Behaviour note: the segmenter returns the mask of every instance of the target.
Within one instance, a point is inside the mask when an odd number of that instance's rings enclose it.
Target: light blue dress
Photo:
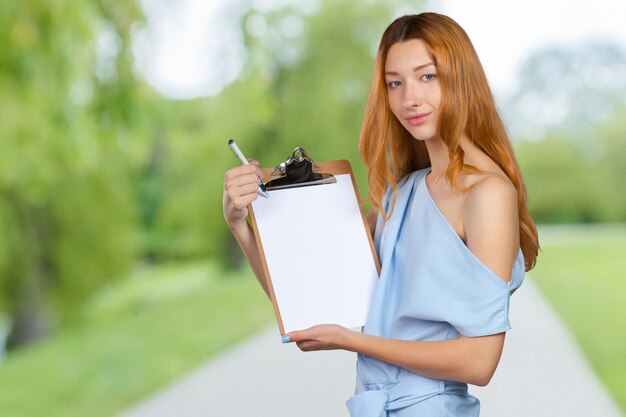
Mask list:
[[[510,295],[521,285],[526,270],[521,249],[514,263],[510,283],[503,281],[470,251],[436,206],[427,188],[425,178],[431,168],[427,168],[408,175],[398,183],[396,204],[392,216],[384,226],[379,215],[374,242],[382,264],[380,279],[363,333],[395,339],[421,341],[435,341],[455,339],[461,334],[469,337],[496,334],[510,329],[508,315]],[[347,403],[351,417],[461,417],[478,417],[480,407],[478,399],[468,394],[467,384],[424,377],[403,368],[359,354],[356,393]],[[391,194],[389,190],[383,202],[384,211],[389,210]]]

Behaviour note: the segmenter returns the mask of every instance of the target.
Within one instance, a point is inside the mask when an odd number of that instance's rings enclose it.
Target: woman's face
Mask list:
[[[394,115],[413,137],[419,140],[427,140],[438,137],[437,126],[438,115],[441,98],[441,91],[434,61],[424,41],[420,39],[413,39],[391,45],[385,64],[385,77],[389,106]]]

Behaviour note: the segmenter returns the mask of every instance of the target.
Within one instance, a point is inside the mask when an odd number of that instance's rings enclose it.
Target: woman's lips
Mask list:
[[[431,113],[423,113],[417,115],[406,118],[407,122],[411,125],[415,126],[419,126],[425,123],[429,117]]]

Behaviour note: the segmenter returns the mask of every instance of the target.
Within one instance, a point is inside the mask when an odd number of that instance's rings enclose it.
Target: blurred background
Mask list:
[[[366,173],[357,151],[358,136],[377,43],[383,30],[396,16],[428,10],[449,14],[467,30],[481,56],[512,139],[528,187],[530,210],[540,227],[541,254],[531,276],[566,323],[610,393],[626,411],[626,53],[625,4],[616,1],[596,0],[592,9],[585,2],[542,1],[506,2],[331,0],[140,1],[102,0],[68,1],[3,0],[0,4],[0,367],[0,416],[111,416],[274,320],[273,310],[244,261],[223,220],[221,206],[224,171],[238,163],[225,143],[235,137],[244,152],[269,167],[284,161],[295,146],[304,146],[316,160],[350,159],[363,197],[367,192]]]

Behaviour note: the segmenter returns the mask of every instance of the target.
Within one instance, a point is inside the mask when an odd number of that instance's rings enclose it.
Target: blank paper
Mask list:
[[[262,245],[276,300],[285,332],[307,328],[317,324],[332,323],[351,328],[364,325],[375,286],[378,280],[377,269],[365,226],[358,204],[350,174],[334,175],[338,183],[269,191],[270,198],[259,197],[252,203],[255,220]]]

